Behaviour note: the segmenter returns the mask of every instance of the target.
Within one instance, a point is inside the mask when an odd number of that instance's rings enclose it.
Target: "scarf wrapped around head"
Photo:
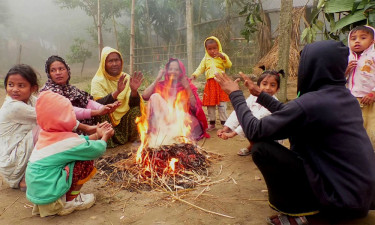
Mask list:
[[[90,99],[91,101],[93,98],[90,94],[86,92],[81,90],[74,86],[69,84],[69,82],[71,75],[71,71],[69,66],[62,57],[55,55],[51,55],[47,60],[45,66],[45,71],[47,75],[48,79],[44,86],[40,91],[41,92],[48,90],[52,90],[51,91],[59,94],[69,99],[72,105],[76,107],[82,108],[86,108],[87,105]],[[51,64],[56,61],[58,61],[64,64],[67,70],[69,75],[69,79],[68,79],[66,84],[63,85],[57,84],[52,80],[50,75],[49,73]],[[94,120],[92,119],[89,119],[81,121],[86,124],[94,124]]]
[[[186,70],[184,64],[178,59],[170,58],[168,62],[165,67],[165,71],[164,80],[157,83],[154,91],[158,93],[165,99],[169,98],[171,94],[177,96],[177,93],[186,89],[183,86],[180,81],[182,78],[186,76]],[[189,114],[195,116],[199,121],[204,131],[203,137],[210,137],[206,132],[208,126],[206,117],[202,107],[202,103],[199,97],[197,92],[197,88],[191,81],[191,79],[188,79],[190,87],[194,95],[196,102],[195,109],[196,110],[192,111],[189,106]],[[168,74],[168,71],[170,63],[175,61],[178,62],[181,73],[177,79],[177,82],[171,85],[170,74]]]
[[[37,122],[41,129],[36,147],[36,149],[41,149],[50,145],[64,140],[70,138],[77,139],[78,142],[82,142],[77,134],[72,132],[77,123],[76,118],[72,105],[68,99],[58,94],[51,91],[43,91],[39,96],[37,100],[36,105]]]
[[[91,94],[95,100],[100,99],[117,90],[117,85],[119,78],[120,80],[121,75],[125,74],[126,76],[125,80],[126,84],[125,89],[118,95],[117,100],[121,102],[121,104],[114,112],[110,114],[110,117],[112,125],[116,126],[120,123],[121,119],[128,111],[130,109],[129,104],[129,100],[131,93],[130,84],[129,86],[130,80],[130,75],[126,74],[127,73],[121,72],[116,76],[112,76],[106,72],[105,67],[106,58],[107,58],[109,54],[113,53],[117,53],[120,57],[121,61],[121,68],[124,63],[124,61],[120,52],[115,49],[108,47],[104,47],[101,54],[101,59],[99,67],[92,81],[91,86]],[[142,100],[141,105],[142,107]]]

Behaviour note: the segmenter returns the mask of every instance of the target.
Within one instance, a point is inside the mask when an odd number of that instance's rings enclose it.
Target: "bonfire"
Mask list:
[[[185,104],[188,98],[183,92],[178,92],[175,96],[166,101],[167,106],[161,106],[164,108],[143,109],[142,114],[136,121],[141,141],[136,153],[126,153],[118,155],[114,157],[103,157],[97,163],[100,173],[104,176],[108,183],[115,184],[120,184],[122,188],[130,190],[140,190],[163,189],[167,191],[173,191],[195,187],[206,182],[210,182],[208,167],[212,161],[220,158],[221,156],[217,154],[207,152],[202,147],[204,143],[200,146],[193,140],[189,139],[191,130],[188,110]],[[150,121],[150,114],[152,114],[152,121]]]

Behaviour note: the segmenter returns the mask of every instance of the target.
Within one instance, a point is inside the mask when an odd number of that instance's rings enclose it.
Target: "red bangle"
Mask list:
[[[372,98],[374,95],[373,93],[369,93],[368,96]]]

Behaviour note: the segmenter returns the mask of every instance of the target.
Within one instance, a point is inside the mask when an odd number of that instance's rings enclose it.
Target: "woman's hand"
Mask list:
[[[159,71],[155,81],[155,83],[159,82],[165,74],[166,72],[167,71],[163,68],[162,67]]]
[[[239,79],[237,79],[234,81],[228,76],[224,73],[215,73],[215,77],[214,78],[219,84],[223,90],[223,91],[227,93],[228,95],[234,91],[239,90],[239,84],[238,86]]]
[[[104,115],[109,113],[111,109],[109,106],[105,105],[104,105],[98,110],[91,110],[91,116],[97,116]]]
[[[109,104],[105,105],[108,107],[109,107],[109,113],[111,113],[115,111],[121,104],[121,102],[120,101],[116,101],[116,102]]]
[[[112,97],[115,99],[117,99],[118,95],[125,89],[127,82],[126,78],[125,80],[126,75],[124,74],[122,75],[121,75],[118,81],[117,86],[117,90],[112,93]]]
[[[183,76],[180,80],[181,85],[185,88],[183,89],[190,89],[190,84],[187,76]]]
[[[130,86],[132,94],[134,93],[137,94],[137,91],[141,84],[142,84],[143,80],[143,76],[142,72],[138,71],[140,72],[134,72],[133,76],[130,77]]]

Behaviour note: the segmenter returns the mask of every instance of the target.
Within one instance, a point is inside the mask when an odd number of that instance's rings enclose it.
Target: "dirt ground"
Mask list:
[[[247,140],[238,137],[225,141],[218,138],[215,130],[210,132],[212,138],[201,140],[198,144],[208,151],[217,153],[223,156],[222,160],[216,162],[209,168],[212,185],[199,186],[195,189],[178,195],[188,203],[175,200],[167,193],[155,191],[130,192],[126,190],[117,190],[104,184],[105,180],[96,177],[84,185],[82,193],[95,193],[97,199],[95,205],[88,210],[78,211],[66,216],[54,216],[43,218],[31,215],[31,204],[25,197],[25,193],[11,188],[4,182],[0,180],[0,224],[4,225],[23,224],[31,225],[64,224],[101,224],[105,225],[116,224],[151,224],[155,225],[186,224],[266,224],[266,218],[276,213],[268,207],[266,186],[263,177],[253,162],[251,156],[240,157],[236,155],[237,151],[248,144]],[[368,217],[358,220],[345,222],[339,224],[356,224],[366,225],[375,224],[375,212],[371,211]],[[130,143],[123,146],[107,150],[106,155],[130,151],[136,148],[135,144]],[[318,220],[317,224],[329,224],[323,220]],[[205,209],[223,215],[218,215],[204,211]],[[3,101],[3,91],[0,95],[0,101]],[[195,206],[188,205],[193,203]],[[220,128],[221,124],[216,126]]]

